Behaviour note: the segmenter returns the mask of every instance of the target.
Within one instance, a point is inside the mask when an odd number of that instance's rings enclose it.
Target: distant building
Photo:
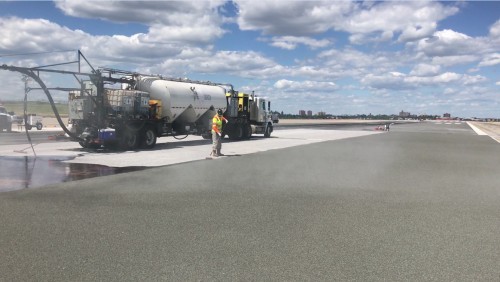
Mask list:
[[[449,113],[444,113],[443,116],[443,118],[451,118],[451,114]]]
[[[312,117],[313,114],[311,110],[308,110],[307,112],[307,116]]]
[[[320,117],[325,117],[326,115],[326,113],[324,112],[318,112],[317,116],[318,115]]]
[[[305,110],[299,110],[299,115],[301,116],[305,116],[306,114]]]
[[[399,113],[399,117],[402,118],[408,118],[412,115],[411,114],[410,112],[404,112],[403,110]]]

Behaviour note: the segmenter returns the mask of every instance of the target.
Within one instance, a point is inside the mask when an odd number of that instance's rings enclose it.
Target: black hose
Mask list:
[[[49,91],[46,86],[43,82],[32,70],[24,68],[8,66],[3,65],[2,68],[12,71],[16,71],[26,75],[32,78],[39,84],[46,95],[51,105],[53,111],[59,124],[61,127],[69,136],[77,141],[81,142],[86,141],[77,135],[72,132],[66,127],[59,114],[52,97]]]
[[[181,138],[177,138],[174,134],[173,137],[174,138],[178,140],[182,140],[188,137],[189,134],[185,134],[187,135]]]

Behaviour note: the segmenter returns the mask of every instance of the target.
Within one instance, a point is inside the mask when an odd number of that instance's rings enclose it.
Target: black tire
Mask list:
[[[246,125],[244,134],[243,138],[246,139],[250,139],[250,138],[252,135],[252,129],[250,124]]]
[[[269,123],[265,130],[264,137],[268,138],[271,136],[272,128],[272,127]]]
[[[239,125],[238,125],[233,128],[232,129],[229,133],[229,138],[233,140],[241,140],[243,138],[244,134],[243,126]]]
[[[122,149],[129,150],[133,150],[139,147],[140,143],[140,140],[138,132],[134,130],[125,130],[122,135],[120,141],[120,146]]]
[[[157,141],[157,135],[154,129],[150,127],[149,127],[145,129],[143,134],[142,135],[142,143],[141,145],[143,148],[150,149],[154,147]]]
[[[42,123],[37,123],[36,125],[36,129],[39,130],[41,130],[43,127]]]
[[[88,142],[86,141],[79,141],[79,145],[83,148],[88,148],[89,146],[88,147]]]

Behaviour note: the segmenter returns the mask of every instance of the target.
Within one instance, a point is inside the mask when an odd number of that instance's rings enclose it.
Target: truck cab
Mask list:
[[[226,94],[228,104],[225,118],[229,121],[223,130],[223,134],[227,134],[231,140],[249,139],[253,134],[264,134],[264,137],[270,137],[271,133],[273,130],[273,122],[270,113],[270,109],[271,103],[265,98],[232,90]]]

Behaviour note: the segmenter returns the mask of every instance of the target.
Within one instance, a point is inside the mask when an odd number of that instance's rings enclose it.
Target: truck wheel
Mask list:
[[[79,141],[79,145],[83,148],[88,148],[88,142],[86,141]]]
[[[139,139],[140,139],[136,131],[126,130],[125,130],[121,139],[120,146],[122,148],[126,150],[131,150],[136,149],[139,145]]]
[[[235,127],[229,132],[229,138],[233,140],[240,140],[242,139],[244,134],[242,126],[239,125]]]
[[[153,148],[155,145],[157,140],[157,136],[155,131],[151,127],[147,127],[149,128],[146,128],[143,134],[142,147],[149,149]]]
[[[42,123],[37,123],[36,126],[37,130],[41,130],[43,127]]]
[[[250,139],[250,138],[252,135],[252,130],[251,125],[248,124],[245,128],[245,130],[243,138],[246,139]]]
[[[265,130],[264,137],[269,138],[271,135],[272,130],[272,126],[270,125],[268,125]]]

